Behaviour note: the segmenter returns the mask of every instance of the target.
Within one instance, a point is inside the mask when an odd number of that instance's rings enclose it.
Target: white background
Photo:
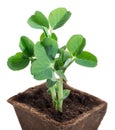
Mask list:
[[[18,47],[19,43],[20,36],[25,35],[31,38],[35,42],[39,40],[39,35],[41,34],[41,30],[36,30],[29,27],[27,23],[27,19],[37,10],[40,10],[48,16],[49,12],[54,9],[58,7],[65,7],[73,13],[70,19],[65,25],[65,26],[55,31],[59,38],[59,42],[60,46],[65,45],[71,35],[76,34],[82,34],[87,40],[87,44],[85,50],[91,51],[93,53],[98,57],[98,66],[95,68],[87,68],[74,64],[69,68],[66,74],[69,81],[68,83],[72,86],[92,94],[99,97],[108,102],[108,109],[106,115],[99,128],[99,130],[115,130],[114,120],[115,112],[115,90],[114,92],[115,84],[115,39],[115,7],[114,0],[4,0],[0,2],[0,130],[21,130],[18,120],[15,114],[12,106],[5,101],[10,97],[28,88],[36,85],[41,83],[41,82],[34,80],[29,71],[29,67],[24,70],[16,72],[9,70],[6,63],[8,57],[14,54],[18,51],[20,51]]]

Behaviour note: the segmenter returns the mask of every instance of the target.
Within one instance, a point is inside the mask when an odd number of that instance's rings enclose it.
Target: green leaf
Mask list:
[[[72,56],[68,51],[64,51],[63,57],[63,61],[65,64],[65,60],[66,61],[70,58],[72,58]]]
[[[69,96],[70,92],[70,90],[66,89],[64,90],[63,91],[63,99],[65,99]]]
[[[57,41],[58,39],[55,33],[52,33],[51,36],[51,38]]]
[[[63,65],[62,57],[58,57],[60,58],[56,58],[54,66],[56,70],[62,69],[61,68]]]
[[[43,32],[40,37],[40,41],[42,41],[45,37],[46,39],[46,36],[44,32]]]
[[[65,61],[68,60],[69,58],[73,58],[72,57],[71,53],[63,49],[60,50],[60,55],[62,58],[63,63],[67,62]]]
[[[44,47],[49,58],[52,60],[54,59],[58,50],[58,45],[56,41],[56,40],[49,38],[45,38],[42,42],[42,44]]]
[[[26,56],[30,57],[34,56],[34,44],[28,37],[24,36],[23,35],[20,39],[20,41],[19,46],[22,51]]]
[[[48,62],[47,64],[44,60],[38,59],[40,60],[37,60],[32,63],[31,70],[31,74],[35,76],[33,77],[38,80],[50,79],[52,77],[53,69],[49,66]]]
[[[39,29],[43,29],[43,26],[49,28],[49,24],[47,19],[43,13],[39,11],[36,11],[34,15],[31,16],[28,20],[28,24],[33,28]]]
[[[42,42],[37,42],[34,47],[34,54],[37,59],[43,58],[43,59],[49,63],[50,63],[50,61],[44,48],[42,44],[40,43]]]
[[[70,18],[71,14],[71,12],[66,10],[65,8],[58,8],[54,10],[49,14],[48,20],[49,18],[49,22],[53,30],[54,28],[54,30],[64,25],[69,18]]]
[[[56,70],[57,76],[58,74],[60,78],[65,80],[66,82],[67,80],[67,79],[62,70],[58,70],[57,72]]]
[[[8,58],[7,64],[9,68],[15,71],[18,70],[24,69],[29,63],[29,58],[25,57],[26,56],[22,53],[21,52],[17,53],[14,55]]]
[[[67,44],[67,49],[75,56],[76,54],[76,56],[80,54],[82,51],[86,43],[86,42],[85,38],[81,35],[73,35],[70,39]]]
[[[38,60],[33,61],[32,65],[31,66],[31,74],[35,76],[33,77],[38,80],[48,79],[52,78],[53,72],[52,66],[50,61],[43,46],[42,46],[40,42],[38,42],[35,46],[34,51],[35,49],[35,55],[37,59]]]
[[[88,67],[95,67],[97,64],[97,60],[96,56],[95,56],[89,52],[85,51],[84,51],[78,56],[77,57],[75,61],[77,64]]]
[[[56,83],[58,81],[52,81],[51,79],[47,79],[47,80],[46,84],[48,88],[49,88],[53,87]]]
[[[67,51],[63,48],[61,48],[57,51],[59,52],[59,56],[55,61],[55,68],[56,70],[60,70],[64,69],[66,62],[69,63],[67,62],[69,58],[71,61],[72,55],[70,54],[71,53]]]

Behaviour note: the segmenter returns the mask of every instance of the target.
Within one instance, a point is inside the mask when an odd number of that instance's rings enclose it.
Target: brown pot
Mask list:
[[[85,112],[74,118],[70,120],[64,122],[60,122],[48,117],[47,114],[45,114],[36,110],[35,108],[29,106],[29,105],[16,101],[16,99],[18,95],[14,96],[9,99],[8,98],[8,102],[12,104],[13,105],[17,115],[22,128],[22,130],[97,130],[97,129],[103,118],[105,114],[107,106],[107,103],[98,98],[81,91],[80,91],[76,89],[71,88],[70,86],[65,83],[64,82],[64,87],[70,89],[72,93],[73,92],[75,93],[73,94],[79,93],[84,96],[91,97],[92,100],[99,103],[98,104],[98,105],[92,108],[86,112]],[[40,88],[46,87],[45,82],[44,84],[37,86],[36,86],[25,91],[21,94],[30,93],[32,93],[36,91],[39,91],[39,87]]]

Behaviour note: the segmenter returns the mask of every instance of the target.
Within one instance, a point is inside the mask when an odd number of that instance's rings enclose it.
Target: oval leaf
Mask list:
[[[40,41],[42,41],[45,37],[46,39],[46,36],[44,32],[40,35]]]
[[[86,42],[85,38],[81,35],[73,35],[70,39],[67,44],[67,48],[75,57],[75,55],[79,55],[82,51],[86,43]]]
[[[17,53],[13,56],[12,56],[8,59],[7,64],[9,68],[15,71],[18,70],[24,69],[29,63],[29,58],[25,57],[23,53],[19,52],[20,53]]]
[[[53,71],[51,67],[51,63],[48,57],[44,48],[39,41],[35,46],[34,48],[35,52],[35,57],[36,55],[37,60],[33,61],[31,67],[31,74],[35,76],[33,77],[38,80],[40,80],[52,78],[52,71]]]
[[[49,22],[51,26],[53,30],[54,28],[54,30],[64,25],[69,18],[70,18],[71,14],[71,12],[66,10],[65,8],[58,8],[54,10],[49,14],[49,19],[48,17],[49,21]]]
[[[19,46],[23,53],[29,57],[35,56],[34,55],[34,44],[28,37],[24,36],[23,35],[20,39],[20,41]]]
[[[54,66],[56,70],[58,70],[62,69],[63,63],[64,65],[62,58],[63,57],[60,57],[55,59],[55,63]]]
[[[40,43],[42,42],[37,42],[34,47],[34,54],[37,59],[39,59],[43,58],[46,62],[50,63],[50,61],[44,48],[42,44]]]
[[[31,74],[35,76],[33,77],[38,80],[41,80],[53,78],[52,77],[53,70],[52,69],[46,61],[45,61],[41,59],[43,58],[39,59],[33,62],[31,66]]]
[[[70,92],[70,90],[66,89],[64,89],[63,92],[63,99],[65,99],[69,96]]]
[[[54,59],[56,54],[58,50],[58,45],[56,41],[56,40],[49,38],[45,38],[42,42],[42,44],[44,47],[49,58],[52,60]]]
[[[55,33],[52,33],[51,36],[51,38],[57,41],[58,39]]]
[[[39,11],[36,11],[34,15],[31,16],[28,20],[28,24],[33,28],[39,29],[43,29],[42,25],[43,26],[49,28],[49,24],[47,19],[43,13]]]
[[[54,86],[57,82],[58,81],[52,81],[51,79],[47,79],[47,80],[46,84],[48,88],[50,88]]]
[[[89,52],[85,51],[83,51],[78,57],[77,55],[77,59],[75,61],[77,64],[88,67],[95,67],[97,64],[97,60],[96,56],[95,56]]]
[[[70,58],[72,58],[72,57],[71,53],[61,48],[59,51],[61,58],[62,56],[63,63],[66,63],[64,62]]]

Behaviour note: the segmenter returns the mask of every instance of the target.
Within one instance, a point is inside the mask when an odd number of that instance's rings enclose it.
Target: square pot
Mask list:
[[[18,95],[23,95],[29,93],[33,93],[37,91],[39,91],[40,88],[46,88],[46,84],[45,83],[41,84],[41,85],[30,88],[22,93],[19,94],[14,96],[9,99],[8,98],[8,102],[12,104],[13,105],[17,115],[22,128],[22,130],[97,130],[97,129],[101,122],[106,112],[107,104],[106,102],[96,97],[84,92],[78,90],[71,87],[65,83],[64,84],[64,88],[70,89],[73,94],[78,94],[78,93],[83,96],[90,97],[91,97],[91,100],[98,102],[96,106],[93,107],[89,110],[83,113],[78,116],[73,118],[73,119],[62,122],[56,121],[55,119],[51,118],[46,114],[36,110],[36,109],[24,103],[22,103],[18,101],[17,100]],[[22,97],[23,99],[23,96]]]

